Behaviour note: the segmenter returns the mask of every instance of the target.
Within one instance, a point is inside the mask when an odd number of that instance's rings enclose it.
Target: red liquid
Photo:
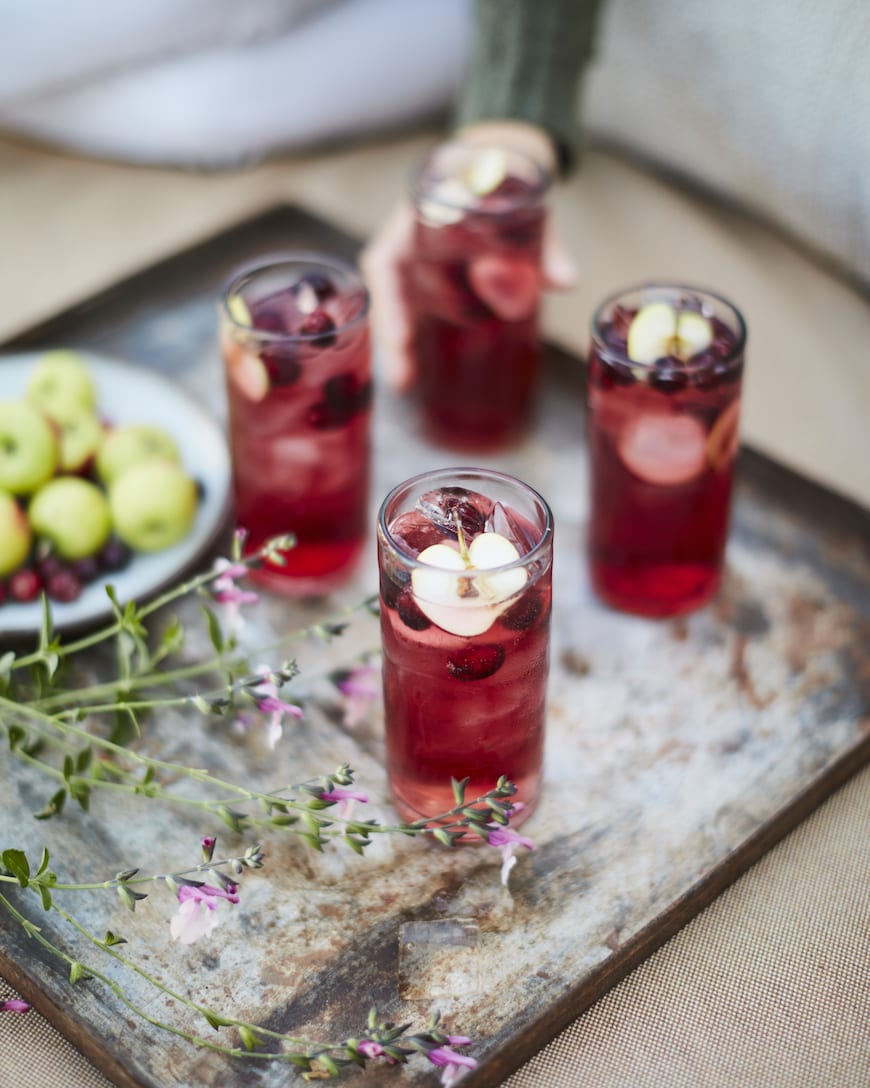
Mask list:
[[[545,213],[527,184],[508,176],[494,192],[479,200],[477,208],[463,211],[460,221],[441,225],[420,213],[416,224],[415,257],[409,269],[409,297],[414,325],[414,350],[418,365],[418,392],[425,429],[432,440],[442,445],[480,451],[501,447],[520,438],[528,425],[537,381],[539,352],[538,309],[540,286],[540,253]]]
[[[738,446],[738,419],[742,357],[734,357],[737,336],[716,320],[714,346],[683,368],[663,364],[634,370],[605,346],[593,344],[589,370],[589,442],[591,475],[590,567],[593,588],[604,601],[622,610],[655,618],[685,613],[706,603],[718,589],[728,528],[734,461]],[[604,326],[603,335],[617,352],[625,348],[612,326]]]
[[[396,807],[403,818],[410,821],[444,812],[455,806],[450,780],[470,777],[465,799],[470,800],[491,790],[503,774],[519,787],[514,799],[527,806],[511,823],[515,825],[531,813],[539,795],[542,770],[546,685],[548,673],[551,584],[549,563],[543,560],[530,570],[528,582],[486,632],[470,637],[458,636],[430,622],[417,606],[401,569],[392,578],[381,540],[381,622],[383,646],[387,768]],[[438,532],[427,535],[421,547],[450,538]],[[535,529],[514,514],[534,540]]]
[[[251,574],[255,580],[283,594],[322,593],[347,580],[362,550],[368,528],[369,430],[371,395],[369,332],[365,320],[352,320],[365,309],[364,294],[346,297],[332,293],[319,304],[334,326],[319,337],[293,338],[308,315],[296,310],[293,293],[287,290],[248,302],[255,328],[278,334],[278,339],[246,342],[224,324],[222,340],[227,363],[230,432],[236,520],[247,531],[246,552],[253,552],[271,538],[291,531],[298,539],[295,547],[285,552],[286,566],[269,562]],[[251,376],[251,364],[262,363],[268,374],[268,392],[257,400],[262,387]]]

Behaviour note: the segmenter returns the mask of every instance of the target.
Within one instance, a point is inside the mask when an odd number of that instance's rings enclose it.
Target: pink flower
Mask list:
[[[330,790],[320,793],[320,799],[326,801],[338,802],[338,814],[342,817],[347,817],[351,811],[354,800],[365,804],[368,800],[367,794],[357,791],[349,790],[345,788],[337,786],[333,786]]]
[[[178,890],[179,907],[169,922],[172,940],[179,940],[184,944],[191,944],[204,936],[209,936],[221,921],[216,909],[221,898],[232,904],[239,903],[238,886],[230,884],[226,890],[207,885],[199,886],[182,885]]]
[[[466,1070],[476,1068],[477,1060],[468,1056],[456,1053],[447,1046],[443,1046],[429,1051],[427,1056],[430,1061],[437,1066],[442,1067],[441,1082],[444,1088],[451,1088],[465,1076]]]
[[[278,687],[271,678],[272,674],[267,666],[259,666],[257,672],[264,676],[264,680],[251,691],[257,703],[258,709],[263,713],[269,715],[269,720],[267,724],[267,737],[270,748],[274,749],[283,734],[282,720],[285,714],[301,719],[304,713],[300,707],[282,700],[279,695]]]
[[[380,691],[379,683],[375,679],[380,677],[380,666],[370,663],[355,666],[336,686],[345,698],[343,724],[349,729],[353,729],[366,719],[369,706],[378,696]]]
[[[396,1059],[387,1054],[383,1046],[375,1041],[363,1039],[356,1048],[367,1058],[372,1059],[382,1057],[387,1064],[393,1065],[397,1064]]]
[[[517,846],[522,846],[533,851],[535,847],[531,839],[520,835],[513,829],[495,824],[489,824],[488,844],[501,849],[502,857],[501,882],[507,887],[510,872],[516,863],[516,859],[513,855]]]
[[[31,1005],[20,999],[10,999],[0,1002],[0,1011],[5,1012],[11,1012],[21,1014],[28,1013],[31,1009]]]
[[[212,590],[215,600],[225,607],[225,619],[230,632],[235,635],[245,625],[240,609],[241,605],[258,603],[259,598],[256,593],[240,589],[235,582],[248,572],[242,564],[234,564],[224,558],[217,558],[213,568],[221,573],[212,583]]]

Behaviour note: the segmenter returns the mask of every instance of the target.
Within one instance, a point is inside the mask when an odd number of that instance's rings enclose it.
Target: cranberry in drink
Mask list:
[[[704,605],[719,586],[727,534],[738,433],[745,327],[741,314],[728,302],[708,292],[671,286],[648,286],[610,299],[600,307],[594,319],[589,363],[588,420],[591,475],[590,566],[593,588],[605,602],[624,611],[652,617],[679,615]]]
[[[446,469],[409,480],[389,493],[382,507],[378,526],[387,764],[393,799],[403,819],[411,821],[445,812],[455,805],[450,780],[469,778],[468,800],[492,789],[503,774],[519,787],[514,801],[524,804],[514,823],[531,813],[541,788],[551,603],[552,517],[544,499],[516,479],[486,470]]]
[[[417,391],[424,427],[430,439],[444,446],[479,451],[497,449],[520,439],[528,425],[537,382],[539,349],[540,256],[545,215],[544,200],[550,179],[540,167],[517,153],[450,143],[436,148],[417,176],[413,194],[416,212],[414,253],[407,272],[417,366]]]
[[[268,562],[251,576],[279,594],[324,593],[348,578],[363,548],[367,526],[370,408],[372,393],[367,293],[355,271],[334,258],[302,254],[267,260],[238,272],[224,292],[221,320],[221,340],[226,370],[236,521],[247,532],[246,551],[255,551],[272,537],[293,533],[298,543],[284,553],[286,565]]]

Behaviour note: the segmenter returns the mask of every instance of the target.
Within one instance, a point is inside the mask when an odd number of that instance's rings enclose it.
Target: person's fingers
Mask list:
[[[548,225],[545,229],[542,251],[542,280],[544,288],[550,290],[570,290],[577,285],[579,278],[576,262],[554,230]]]
[[[361,253],[360,265],[371,295],[371,323],[372,333],[383,361],[388,383],[399,391],[405,390],[414,382],[415,366],[412,350],[412,326],[404,289],[404,270],[412,251],[413,235],[413,213],[407,203],[402,202]]]

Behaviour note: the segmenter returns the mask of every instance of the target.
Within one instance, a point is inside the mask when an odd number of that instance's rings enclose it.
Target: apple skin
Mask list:
[[[150,459],[158,458],[165,461],[180,463],[180,453],[173,437],[160,428],[146,424],[132,424],[115,428],[108,433],[100,448],[96,463],[97,473],[104,484],[109,485],[133,466]]]
[[[103,425],[95,413],[83,410],[76,415],[71,415],[59,422],[60,432],[60,470],[66,473],[83,473],[88,469],[101,448],[105,434]]]
[[[196,513],[198,501],[196,484],[176,462],[152,458],[134,465],[114,480],[109,489],[109,503],[116,534],[123,542],[136,551],[145,552],[159,551],[174,545],[186,536],[191,529]]]
[[[27,400],[51,418],[62,422],[83,411],[94,411],[96,407],[96,390],[84,359],[74,351],[59,350],[46,353],[36,363],[28,381]]]
[[[0,491],[0,578],[10,574],[24,563],[29,553],[32,539],[30,524],[26,515],[14,497],[8,492]]]
[[[33,530],[39,536],[48,540],[61,558],[71,560],[85,558],[96,553],[106,541],[111,531],[111,521],[108,503],[104,494],[94,483],[74,476],[62,476],[50,481],[33,496],[28,511]]]
[[[38,489],[54,475],[59,461],[59,442],[56,430],[43,413],[23,400],[0,400],[0,488],[17,495],[26,495]]]

